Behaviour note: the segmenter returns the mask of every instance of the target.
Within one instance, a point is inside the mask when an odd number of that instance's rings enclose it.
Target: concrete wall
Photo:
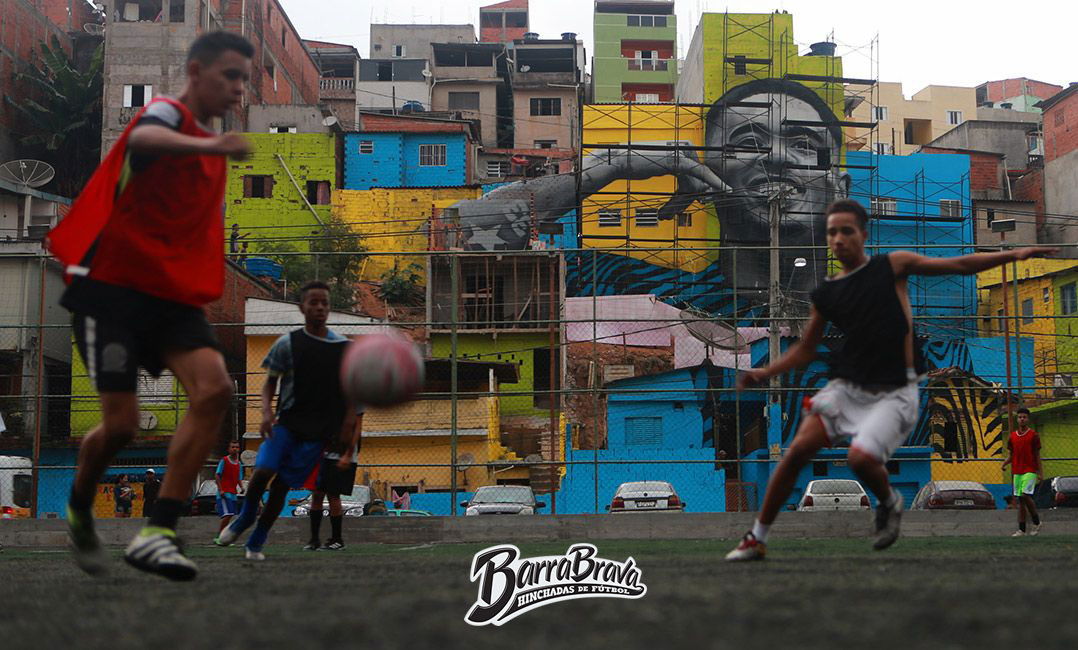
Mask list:
[[[1000,244],[1000,234],[992,232],[988,218],[988,210],[993,210],[993,220],[1010,219],[1015,220],[1015,231],[1006,233],[1006,242],[1024,245],[1035,245],[1038,241],[1038,230],[1035,215],[1035,204],[1031,201],[1000,201],[974,200],[976,228],[975,241],[978,246],[994,246]]]
[[[253,133],[268,133],[271,127],[290,126],[296,126],[296,133],[329,133],[329,128],[323,125],[324,118],[319,108],[315,106],[289,105],[260,105],[248,107],[248,130]]]
[[[337,171],[335,135],[322,133],[286,134],[248,133],[248,137],[254,146],[253,154],[245,161],[231,161],[226,190],[226,223],[239,223],[241,233],[249,234],[250,252],[255,254],[259,249],[258,239],[274,237],[304,237],[319,227],[318,221],[304,202],[307,181],[328,181],[332,187],[336,183]],[[267,175],[273,178],[272,198],[244,198],[244,177],[251,175]],[[329,216],[331,208],[329,204],[312,206],[324,222]],[[276,155],[281,155],[299,186],[298,192]]]
[[[1016,107],[1013,109],[989,108],[982,106],[977,107],[976,121],[1012,122],[1019,122],[1040,125],[1041,121],[1040,113],[1040,109],[1033,109],[1029,111]]]
[[[384,82],[374,81],[361,81],[357,83],[356,101],[361,109],[370,108],[400,108],[407,102],[418,102],[428,109],[431,109],[430,85],[425,81],[412,82],[408,81],[388,81]],[[397,101],[394,106],[394,95]]]
[[[704,103],[704,69],[703,32],[702,25],[697,25],[680,70],[675,93],[678,102],[687,103]]]
[[[493,72],[495,68],[459,68],[444,67],[434,70],[438,82],[431,91],[430,105],[432,111],[449,111],[448,94],[452,92],[471,93],[480,93],[479,111],[464,110],[460,111],[462,119],[480,121],[481,142],[484,147],[496,147],[498,143],[497,134],[497,86],[501,84],[501,79],[487,74]],[[482,70],[482,78],[489,78],[491,81],[473,82],[463,81],[443,82],[442,73],[452,75],[448,78],[458,78],[458,75],[465,75],[468,70]]]
[[[550,88],[536,89],[518,89],[513,92],[514,112],[514,146],[519,149],[534,149],[536,140],[557,140],[556,148],[572,149],[578,145],[579,123],[579,109],[576,90],[567,88]],[[530,103],[531,98],[561,98],[561,116],[531,116]]]
[[[1000,153],[1006,157],[1003,162],[1009,170],[1027,169],[1029,165],[1028,156],[1029,148],[1028,135],[1039,130],[1038,124],[1024,122],[991,122],[976,120],[966,122],[934,139],[928,146],[946,147]]]
[[[467,44],[476,42],[475,29],[473,25],[428,25],[370,24],[370,46],[369,59],[385,59],[393,57],[393,45],[404,45],[406,50],[404,58],[422,58],[430,60],[432,56],[431,43],[463,43]]]
[[[1073,246],[1078,240],[1078,225],[1071,219],[1061,218],[1057,215],[1068,215],[1074,213],[1074,208],[1078,203],[1078,147],[1068,153],[1046,163],[1044,173],[1045,211],[1046,215],[1044,233],[1046,243],[1072,245],[1063,248],[1061,254],[1070,258],[1078,258],[1078,247]],[[1078,119],[1078,111],[1075,112]]]

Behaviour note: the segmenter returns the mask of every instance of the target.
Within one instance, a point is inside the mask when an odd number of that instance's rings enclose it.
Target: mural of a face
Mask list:
[[[707,117],[707,146],[735,148],[734,152],[708,151],[707,164],[731,190],[729,197],[720,198],[716,206],[721,225],[723,247],[769,244],[769,196],[777,191],[786,191],[779,238],[782,246],[810,246],[826,244],[824,213],[827,204],[847,192],[848,176],[832,167],[842,161],[840,131],[820,123],[834,120],[834,116],[821,102],[809,102],[802,91],[792,94],[789,86],[776,81],[774,91],[741,93],[736,89],[720,100]],[[804,292],[820,280],[826,255],[824,250],[782,250],[780,266],[782,288]],[[743,289],[765,289],[768,281],[768,251],[746,251],[738,253],[736,285]],[[809,261],[808,266],[795,272],[794,261],[799,256]],[[733,269],[728,267],[727,278],[733,284]]]

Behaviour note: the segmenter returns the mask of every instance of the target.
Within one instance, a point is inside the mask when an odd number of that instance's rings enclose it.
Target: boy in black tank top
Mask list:
[[[258,519],[257,525],[247,540],[245,555],[248,560],[265,560],[262,550],[272,526],[282,510],[289,488],[302,488],[323,457],[326,446],[339,444],[350,451],[358,446],[357,408],[345,398],[340,385],[340,366],[349,340],[326,328],[329,311],[329,287],[322,282],[312,282],[302,287],[300,308],[305,320],[305,327],[281,336],[273,346],[262,364],[269,372],[261,394],[263,417],[260,432],[265,439],[259,449],[243,507],[238,515],[213,541],[220,546],[229,546]],[[350,452],[345,452],[338,461],[343,468],[349,468],[352,459]],[[270,493],[260,516],[257,511],[267,486]],[[279,383],[281,388],[275,415],[272,405]]]
[[[843,270],[813,290],[811,316],[800,341],[767,367],[747,371],[738,380],[739,389],[764,384],[769,378],[810,363],[815,357],[826,324],[830,322],[844,334],[844,342],[831,361],[829,383],[806,403],[803,419],[796,435],[770,479],[762,508],[753,528],[725,558],[731,561],[759,560],[765,558],[767,533],[781,506],[789,496],[798,475],[820,448],[841,440],[850,440],[849,466],[878,499],[874,548],[881,551],[897,540],[903,503],[901,493],[892,490],[884,464],[912,431],[918,415],[918,375],[925,369],[914,339],[907,287],[908,275],[974,274],[1009,262],[1055,253],[1058,249],[1034,247],[937,259],[902,250],[869,258],[865,252],[868,214],[858,202],[844,199],[833,203],[827,210],[827,240],[833,256],[842,264]]]

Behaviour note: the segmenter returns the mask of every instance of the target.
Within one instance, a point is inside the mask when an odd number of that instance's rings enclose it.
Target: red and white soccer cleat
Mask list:
[[[743,537],[739,545],[725,556],[726,561],[742,561],[763,560],[766,555],[766,544],[757,540],[752,532],[748,532]]]

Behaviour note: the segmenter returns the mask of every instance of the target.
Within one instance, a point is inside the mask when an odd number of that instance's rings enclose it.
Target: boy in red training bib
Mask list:
[[[79,450],[78,467],[66,513],[76,562],[90,574],[104,572],[107,559],[94,528],[91,512],[96,485],[117,452],[133,438],[138,424],[137,378],[140,367],[157,377],[167,368],[179,379],[189,400],[189,410],[176,429],[168,453],[168,469],[147,523],[126,549],[124,559],[134,567],[175,580],[193,580],[198,570],[177,545],[175,529],[182,505],[220,430],[232,393],[232,383],[201,306],[221,297],[224,273],[224,239],[222,213],[226,174],[225,157],[244,158],[250,151],[247,140],[236,134],[216,134],[206,123],[225,114],[241,101],[250,73],[253,47],[245,38],[226,32],[213,32],[195,39],[187,55],[187,85],[177,98],[155,98],[134,119],[83,190],[68,216],[49,234],[48,248],[64,265],[71,282],[60,303],[73,313],[75,341],[101,400],[102,422],[85,437]]]
[[[1040,517],[1033,500],[1033,496],[1037,482],[1043,477],[1043,471],[1040,454],[1041,444],[1038,434],[1028,426],[1030,411],[1026,408],[1020,408],[1017,412],[1018,429],[1011,432],[1007,442],[1007,456],[1002,465],[1004,471],[1009,463],[1012,467],[1013,483],[1013,494],[1017,502],[1018,510],[1018,530],[1011,536],[1018,537],[1027,535],[1026,516],[1028,511],[1034,525],[1029,535],[1037,535],[1040,528]]]

